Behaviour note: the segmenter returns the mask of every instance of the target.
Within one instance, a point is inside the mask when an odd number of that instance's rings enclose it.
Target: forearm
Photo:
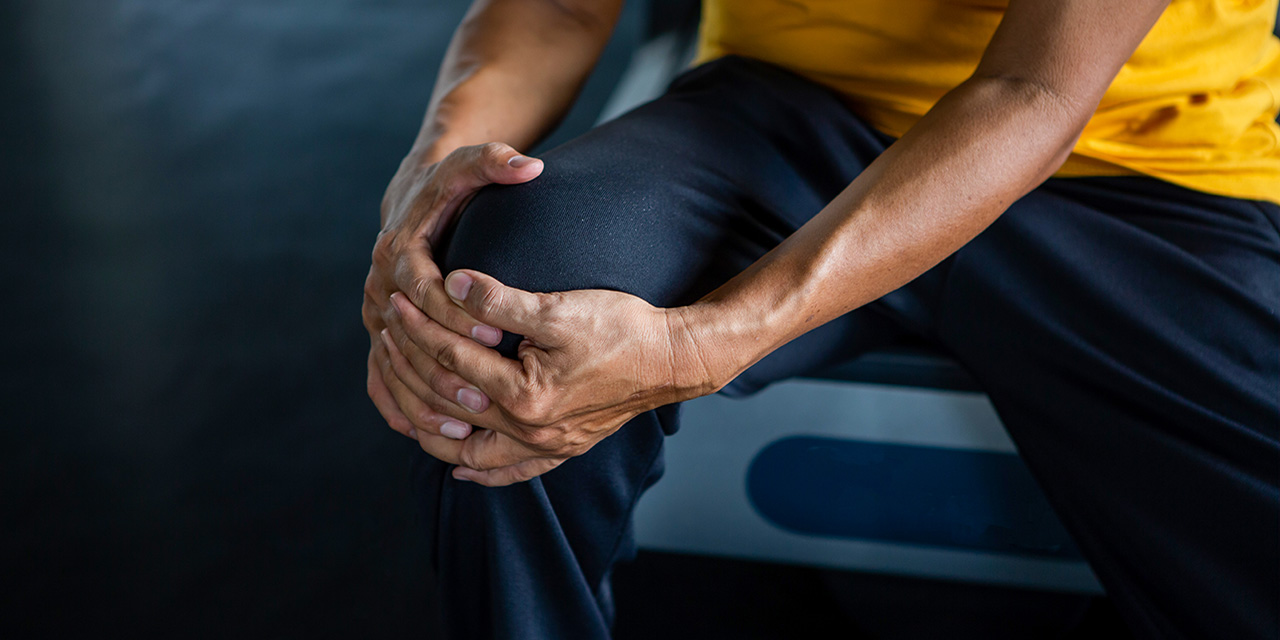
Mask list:
[[[986,228],[1013,202],[1047,178],[1065,160],[1093,106],[1070,103],[1037,86],[1013,80],[985,78],[971,80],[953,90],[912,129],[877,159],[821,212],[758,262],[695,304],[679,311],[684,357],[705,382],[703,392],[720,387],[765,355],[809,330],[895,290],[946,258]]]
[[[565,0],[476,0],[455,33],[439,74],[423,125],[409,156],[412,161],[431,164],[461,146],[501,140],[521,150],[531,146],[554,126],[567,111],[605,46],[619,14],[620,2],[575,3]]]

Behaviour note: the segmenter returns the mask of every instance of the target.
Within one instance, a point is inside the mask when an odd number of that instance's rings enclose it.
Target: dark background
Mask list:
[[[467,3],[460,0],[215,0],[11,0],[0,5],[0,51],[3,301],[2,474],[4,629],[19,629],[22,636],[107,628],[221,637],[244,632],[252,636],[427,636],[422,534],[406,489],[412,445],[386,428],[363,392],[368,341],[358,313],[383,190],[417,131],[445,46]],[[564,129],[588,128],[638,39],[637,2]]]
[[[383,189],[416,132],[449,34],[462,16],[466,0],[10,0],[0,5],[0,260],[4,264],[0,396],[1,562],[8,593],[0,609],[0,632],[7,637],[50,637],[112,631],[192,637],[433,637],[421,526],[408,496],[408,465],[414,446],[385,427],[363,392],[368,342],[358,312]],[[1116,624],[1104,605],[1086,598],[643,553],[638,563],[619,569],[620,635],[627,637],[797,637],[839,627],[850,637],[980,636],[1075,628],[1076,637],[1096,637]],[[632,1],[597,73],[552,143],[589,127],[643,33],[647,2]]]

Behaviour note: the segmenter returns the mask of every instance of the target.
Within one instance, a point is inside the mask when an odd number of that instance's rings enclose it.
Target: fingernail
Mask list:
[[[400,306],[404,301],[404,296],[398,293],[394,293],[390,296],[391,308],[392,312],[397,316],[401,314]]]
[[[508,161],[509,166],[519,169],[538,161],[537,159],[519,155],[511,157]]]
[[[460,475],[459,471],[455,469],[452,475],[454,479],[465,482],[471,482],[471,480],[463,475]]]
[[[414,440],[418,440],[419,437],[416,429],[410,428],[407,435]]]
[[[484,409],[485,398],[480,392],[474,389],[466,388],[462,388],[456,393],[457,402],[469,410],[478,413]]]
[[[470,426],[463,423],[455,421],[448,421],[440,426],[441,435],[450,438],[458,440],[464,439],[470,434]]]
[[[495,328],[484,325],[477,325],[472,330],[472,336],[479,342],[488,346],[495,346],[501,341],[502,335],[501,331]]]
[[[385,345],[389,350],[393,348],[393,344],[391,338],[390,338],[388,329],[385,328],[380,331],[380,336]]]
[[[446,279],[446,289],[451,298],[460,303],[466,298],[473,283],[473,278],[464,273],[454,272]]]

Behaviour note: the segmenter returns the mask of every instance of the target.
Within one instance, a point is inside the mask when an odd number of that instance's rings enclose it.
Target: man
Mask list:
[[[1277,2],[1194,0],[1012,0],[1008,3],[706,0],[699,63],[659,99],[536,159],[521,155],[564,114],[611,33],[620,1],[478,0],[457,32],[439,77],[422,131],[387,191],[363,309],[372,340],[368,392],[392,428],[416,440],[424,452],[414,478],[425,509],[448,635],[455,637],[605,638],[611,621],[610,567],[631,552],[630,515],[639,495],[661,475],[661,441],[676,429],[677,402],[717,391],[739,395],[911,334],[949,352],[980,380],[1046,494],[1135,634],[1150,638],[1273,637],[1277,633],[1280,433],[1280,205],[1280,48],[1271,32]]]

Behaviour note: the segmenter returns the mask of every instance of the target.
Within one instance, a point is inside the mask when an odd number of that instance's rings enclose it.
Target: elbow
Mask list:
[[[1000,109],[1012,109],[1011,115],[1022,112],[1013,118],[1028,123],[1016,144],[1029,144],[1039,148],[1034,166],[1034,181],[1037,185],[1050,177],[1066,162],[1095,110],[1099,97],[1080,95],[1034,79],[1007,75],[985,76],[976,75],[967,81],[975,92],[986,97],[991,105],[1000,105]]]

